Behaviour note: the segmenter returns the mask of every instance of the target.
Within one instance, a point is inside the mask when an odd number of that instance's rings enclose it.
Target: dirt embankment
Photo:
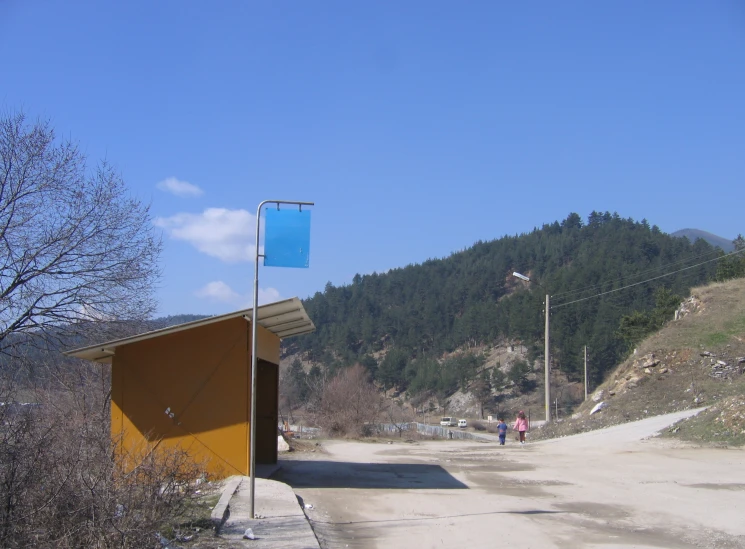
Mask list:
[[[536,438],[552,438],[640,419],[650,416],[697,407],[710,406],[706,412],[671,428],[665,435],[707,444],[728,445],[744,445],[745,439],[745,280],[740,279],[694,289],[691,297],[684,302],[674,320],[641,344],[633,355],[623,362],[577,411],[572,418],[552,424],[534,433]],[[591,414],[595,407],[603,408]]]

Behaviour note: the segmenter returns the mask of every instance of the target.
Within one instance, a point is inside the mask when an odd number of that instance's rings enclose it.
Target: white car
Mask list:
[[[459,419],[458,422],[458,427],[461,428],[466,428],[467,426],[467,420],[465,419]]]
[[[442,417],[440,423],[441,426],[446,427],[452,427],[457,426],[457,420],[455,417],[451,417],[447,416],[449,417]]]

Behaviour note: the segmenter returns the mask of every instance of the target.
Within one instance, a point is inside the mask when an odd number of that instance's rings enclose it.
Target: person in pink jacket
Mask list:
[[[528,428],[528,422],[524,412],[520,411],[517,416],[513,429],[514,430],[519,432],[519,439],[521,444],[525,444],[525,435]]]

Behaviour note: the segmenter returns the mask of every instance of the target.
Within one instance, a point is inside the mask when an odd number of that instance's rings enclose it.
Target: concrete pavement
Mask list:
[[[233,548],[237,542],[246,547],[263,549],[268,548],[297,549],[318,549],[319,545],[312,528],[292,488],[286,484],[266,478],[255,478],[255,511],[258,518],[252,519],[250,515],[250,478],[237,476],[228,480],[220,502],[213,512],[213,520],[221,521],[225,518],[218,530],[220,538],[230,542]],[[271,476],[278,467],[270,471],[259,469],[259,476]],[[254,540],[244,539],[244,534],[249,527],[254,535]],[[221,507],[221,503],[227,503],[226,507]]]
[[[220,501],[213,512],[213,520],[221,523],[219,538],[229,543],[229,547],[285,548],[292,549],[318,549],[320,544],[302,507],[303,503],[288,484],[268,479],[280,468],[276,466],[259,466],[257,471],[255,503],[257,519],[250,519],[249,477],[236,476],[228,479]],[[291,468],[297,475],[303,466],[312,468],[295,480],[300,486],[329,488],[339,483],[348,489],[363,488],[415,488],[445,493],[454,489],[468,489],[467,485],[456,480],[439,467],[412,464],[392,466],[375,465],[373,456],[368,453],[371,447],[367,444],[365,464],[360,466],[364,471],[348,470],[350,466],[342,462],[328,463],[328,478],[315,469],[313,462],[293,463]],[[698,413],[701,408],[658,417],[564,438],[540,441],[529,444],[537,447],[560,445],[561,449],[551,449],[554,459],[567,452],[607,450],[609,445],[622,446],[647,437],[680,419]],[[333,546],[336,541],[347,543],[352,539],[329,539],[330,534],[323,518],[324,511],[313,509],[310,513],[316,521],[321,520],[324,527],[325,546]],[[389,472],[395,477],[390,485],[377,485]],[[483,440],[497,442],[499,437],[486,433],[477,433]],[[358,535],[355,545],[367,546],[376,544],[371,538],[364,544]],[[246,541],[243,537],[249,527],[256,539]],[[444,459],[440,463],[448,466],[461,460]],[[372,475],[371,483],[364,482],[365,475]],[[506,483],[499,488],[502,493],[508,491]],[[509,446],[517,446],[511,440]],[[315,493],[315,501],[321,498]]]
[[[391,444],[345,441],[327,442],[322,454],[287,456],[278,478],[292,485],[297,493],[315,506],[307,512],[323,548],[346,547],[357,549],[467,547],[474,549],[500,547],[515,549],[660,549],[725,549],[745,548],[745,524],[742,520],[742,495],[745,488],[745,452],[740,449],[701,448],[674,440],[647,438],[697,409],[607,428],[602,431],[521,445],[509,439],[506,446],[472,441],[398,441]]]

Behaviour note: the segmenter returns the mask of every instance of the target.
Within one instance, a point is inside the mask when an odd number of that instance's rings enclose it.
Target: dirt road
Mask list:
[[[291,484],[304,502],[313,506],[307,512],[323,548],[382,548],[562,548],[745,548],[745,451],[694,448],[669,440],[642,439],[672,422],[679,414],[642,421],[576,436],[520,446],[511,439],[504,448],[490,442],[447,441],[383,444],[337,441],[326,444],[327,454],[299,454],[284,462],[280,480]]]

